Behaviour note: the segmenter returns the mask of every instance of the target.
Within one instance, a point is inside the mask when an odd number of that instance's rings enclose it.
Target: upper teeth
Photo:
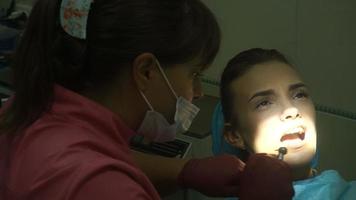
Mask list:
[[[294,128],[288,131],[287,134],[295,134],[296,133],[300,134],[305,130],[301,127],[297,127],[295,128]]]

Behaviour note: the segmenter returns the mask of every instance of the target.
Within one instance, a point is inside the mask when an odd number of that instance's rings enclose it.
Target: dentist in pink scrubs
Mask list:
[[[256,156],[251,159],[252,164],[244,163],[234,156],[228,155],[198,159],[174,159],[137,153],[130,150],[128,142],[133,135],[140,134],[153,141],[163,142],[173,140],[176,134],[187,130],[199,109],[191,103],[193,99],[202,97],[202,90],[199,76],[213,61],[218,51],[220,43],[220,31],[214,15],[200,0],[38,0],[34,6],[16,53],[13,65],[14,94],[1,110],[0,121],[0,181],[2,199],[11,200],[66,200],[123,199],[127,200],[148,199],[160,199],[159,192],[163,193],[169,189],[188,188],[196,190],[209,196],[238,196],[239,184],[254,187],[252,180],[265,181],[272,193],[282,193],[287,199],[293,195],[289,181],[289,168],[282,162],[266,156]],[[248,181],[240,178],[246,168],[267,172],[262,176],[251,176]],[[272,181],[286,181],[285,188],[273,188]]]

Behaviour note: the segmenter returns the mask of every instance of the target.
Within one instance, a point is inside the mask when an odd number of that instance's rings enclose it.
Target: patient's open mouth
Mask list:
[[[305,128],[301,126],[298,126],[298,127],[288,130],[280,139],[281,142],[283,142],[287,140],[293,140],[297,139],[304,140],[305,136]]]

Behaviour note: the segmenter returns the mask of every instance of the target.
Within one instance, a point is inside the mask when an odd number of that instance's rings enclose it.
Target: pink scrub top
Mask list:
[[[1,152],[0,159],[2,163],[8,155],[7,167],[3,167],[0,180],[5,180],[5,196],[0,199],[15,200],[120,200],[161,199],[152,184],[142,171],[137,167],[132,158],[128,143],[129,138],[136,133],[126,126],[117,115],[100,105],[80,95],[56,84],[54,102],[49,112],[45,112],[38,120],[10,141],[3,136],[0,137]],[[4,148],[9,145],[8,153],[4,156]]]

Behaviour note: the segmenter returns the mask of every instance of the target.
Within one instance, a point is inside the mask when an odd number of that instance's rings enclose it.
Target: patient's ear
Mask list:
[[[237,132],[230,123],[225,123],[224,126],[223,132],[224,138],[229,144],[235,147],[242,149],[246,149],[244,141],[240,133]]]

